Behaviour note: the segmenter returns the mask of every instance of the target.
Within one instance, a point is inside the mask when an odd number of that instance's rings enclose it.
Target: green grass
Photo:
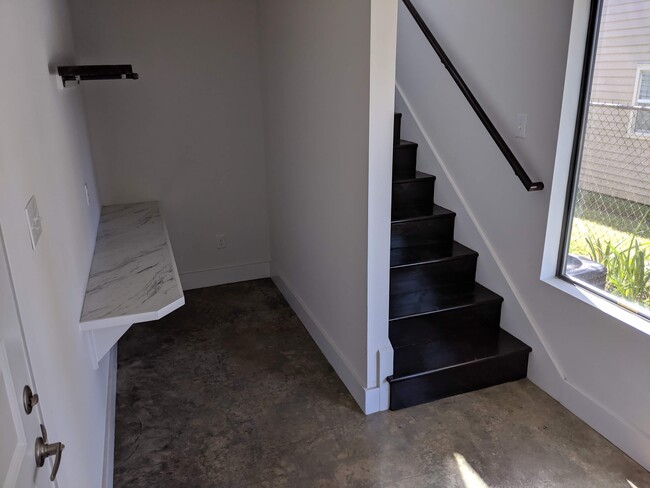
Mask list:
[[[587,244],[587,239],[590,235],[605,241],[609,241],[615,246],[628,244],[634,235],[630,232],[626,232],[614,229],[605,225],[583,219],[574,218],[572,227],[569,251],[572,254],[587,257],[589,256],[589,248]],[[641,246],[650,246],[650,238],[636,236]]]
[[[586,190],[580,188],[577,195],[575,214],[577,218],[595,223],[624,232],[633,233],[640,237],[650,239],[650,206],[639,203]]]

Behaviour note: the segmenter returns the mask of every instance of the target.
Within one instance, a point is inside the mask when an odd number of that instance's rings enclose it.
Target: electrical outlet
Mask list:
[[[217,249],[222,249],[226,248],[227,243],[226,242],[226,238],[224,234],[220,234],[216,236],[217,240]]]
[[[42,220],[40,216],[35,195],[33,195],[28,202],[25,208],[31,240],[32,249],[35,249],[42,233]]]
[[[87,206],[90,206],[90,197],[88,187],[86,183],[84,183],[84,189]]]

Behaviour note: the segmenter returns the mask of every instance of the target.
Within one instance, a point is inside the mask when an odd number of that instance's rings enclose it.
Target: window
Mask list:
[[[650,135],[650,66],[639,66],[637,70],[637,77],[635,91],[635,99],[632,104],[638,107],[648,107],[644,109],[639,108],[631,112],[632,125],[634,129],[634,133],[638,135]]]
[[[558,273],[560,277],[580,287],[586,288],[645,318],[650,320],[650,136],[650,85],[650,0],[629,1],[623,16],[619,0],[593,0],[592,5],[576,138],[573,151],[572,179],[565,219],[563,242]]]

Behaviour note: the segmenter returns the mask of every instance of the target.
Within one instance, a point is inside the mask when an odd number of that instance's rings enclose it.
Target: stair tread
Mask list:
[[[393,181],[394,185],[396,183],[403,183],[431,179],[435,180],[437,178],[433,175],[419,171],[416,171],[414,177],[408,178],[402,178],[394,180]]]
[[[468,290],[466,286],[460,288],[452,286],[446,288],[434,290],[427,290],[391,295],[389,309],[389,320],[393,320],[464,307],[497,300],[502,301],[502,297],[476,282],[473,288]]]
[[[466,338],[456,341],[449,341],[447,347],[454,352],[453,359],[451,363],[443,361],[435,367],[426,371],[399,376],[393,376],[388,378],[389,382],[403,381],[438,372],[450,368],[460,368],[466,365],[475,363],[489,359],[517,353],[528,353],[533,350],[526,344],[502,329],[499,329],[497,337],[492,341],[486,341],[484,337],[480,336]]]
[[[402,139],[400,139],[399,143],[394,146],[396,148],[401,147],[412,146],[416,146],[419,145],[415,142]]]
[[[450,247],[448,243],[441,243],[425,245],[406,247],[391,249],[390,260],[390,269],[436,262],[445,260],[456,259],[466,256],[478,255],[477,252],[455,241]]]
[[[439,218],[449,216],[454,216],[455,212],[435,204],[434,203],[432,212],[430,214],[415,216],[409,216],[410,209],[404,209],[393,213],[391,223],[400,223],[407,222],[430,219]]]

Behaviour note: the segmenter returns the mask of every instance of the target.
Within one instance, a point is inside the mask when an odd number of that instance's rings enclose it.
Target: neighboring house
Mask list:
[[[602,24],[594,70],[594,78],[580,185],[582,189],[650,205],[650,0],[607,0],[603,11]]]

